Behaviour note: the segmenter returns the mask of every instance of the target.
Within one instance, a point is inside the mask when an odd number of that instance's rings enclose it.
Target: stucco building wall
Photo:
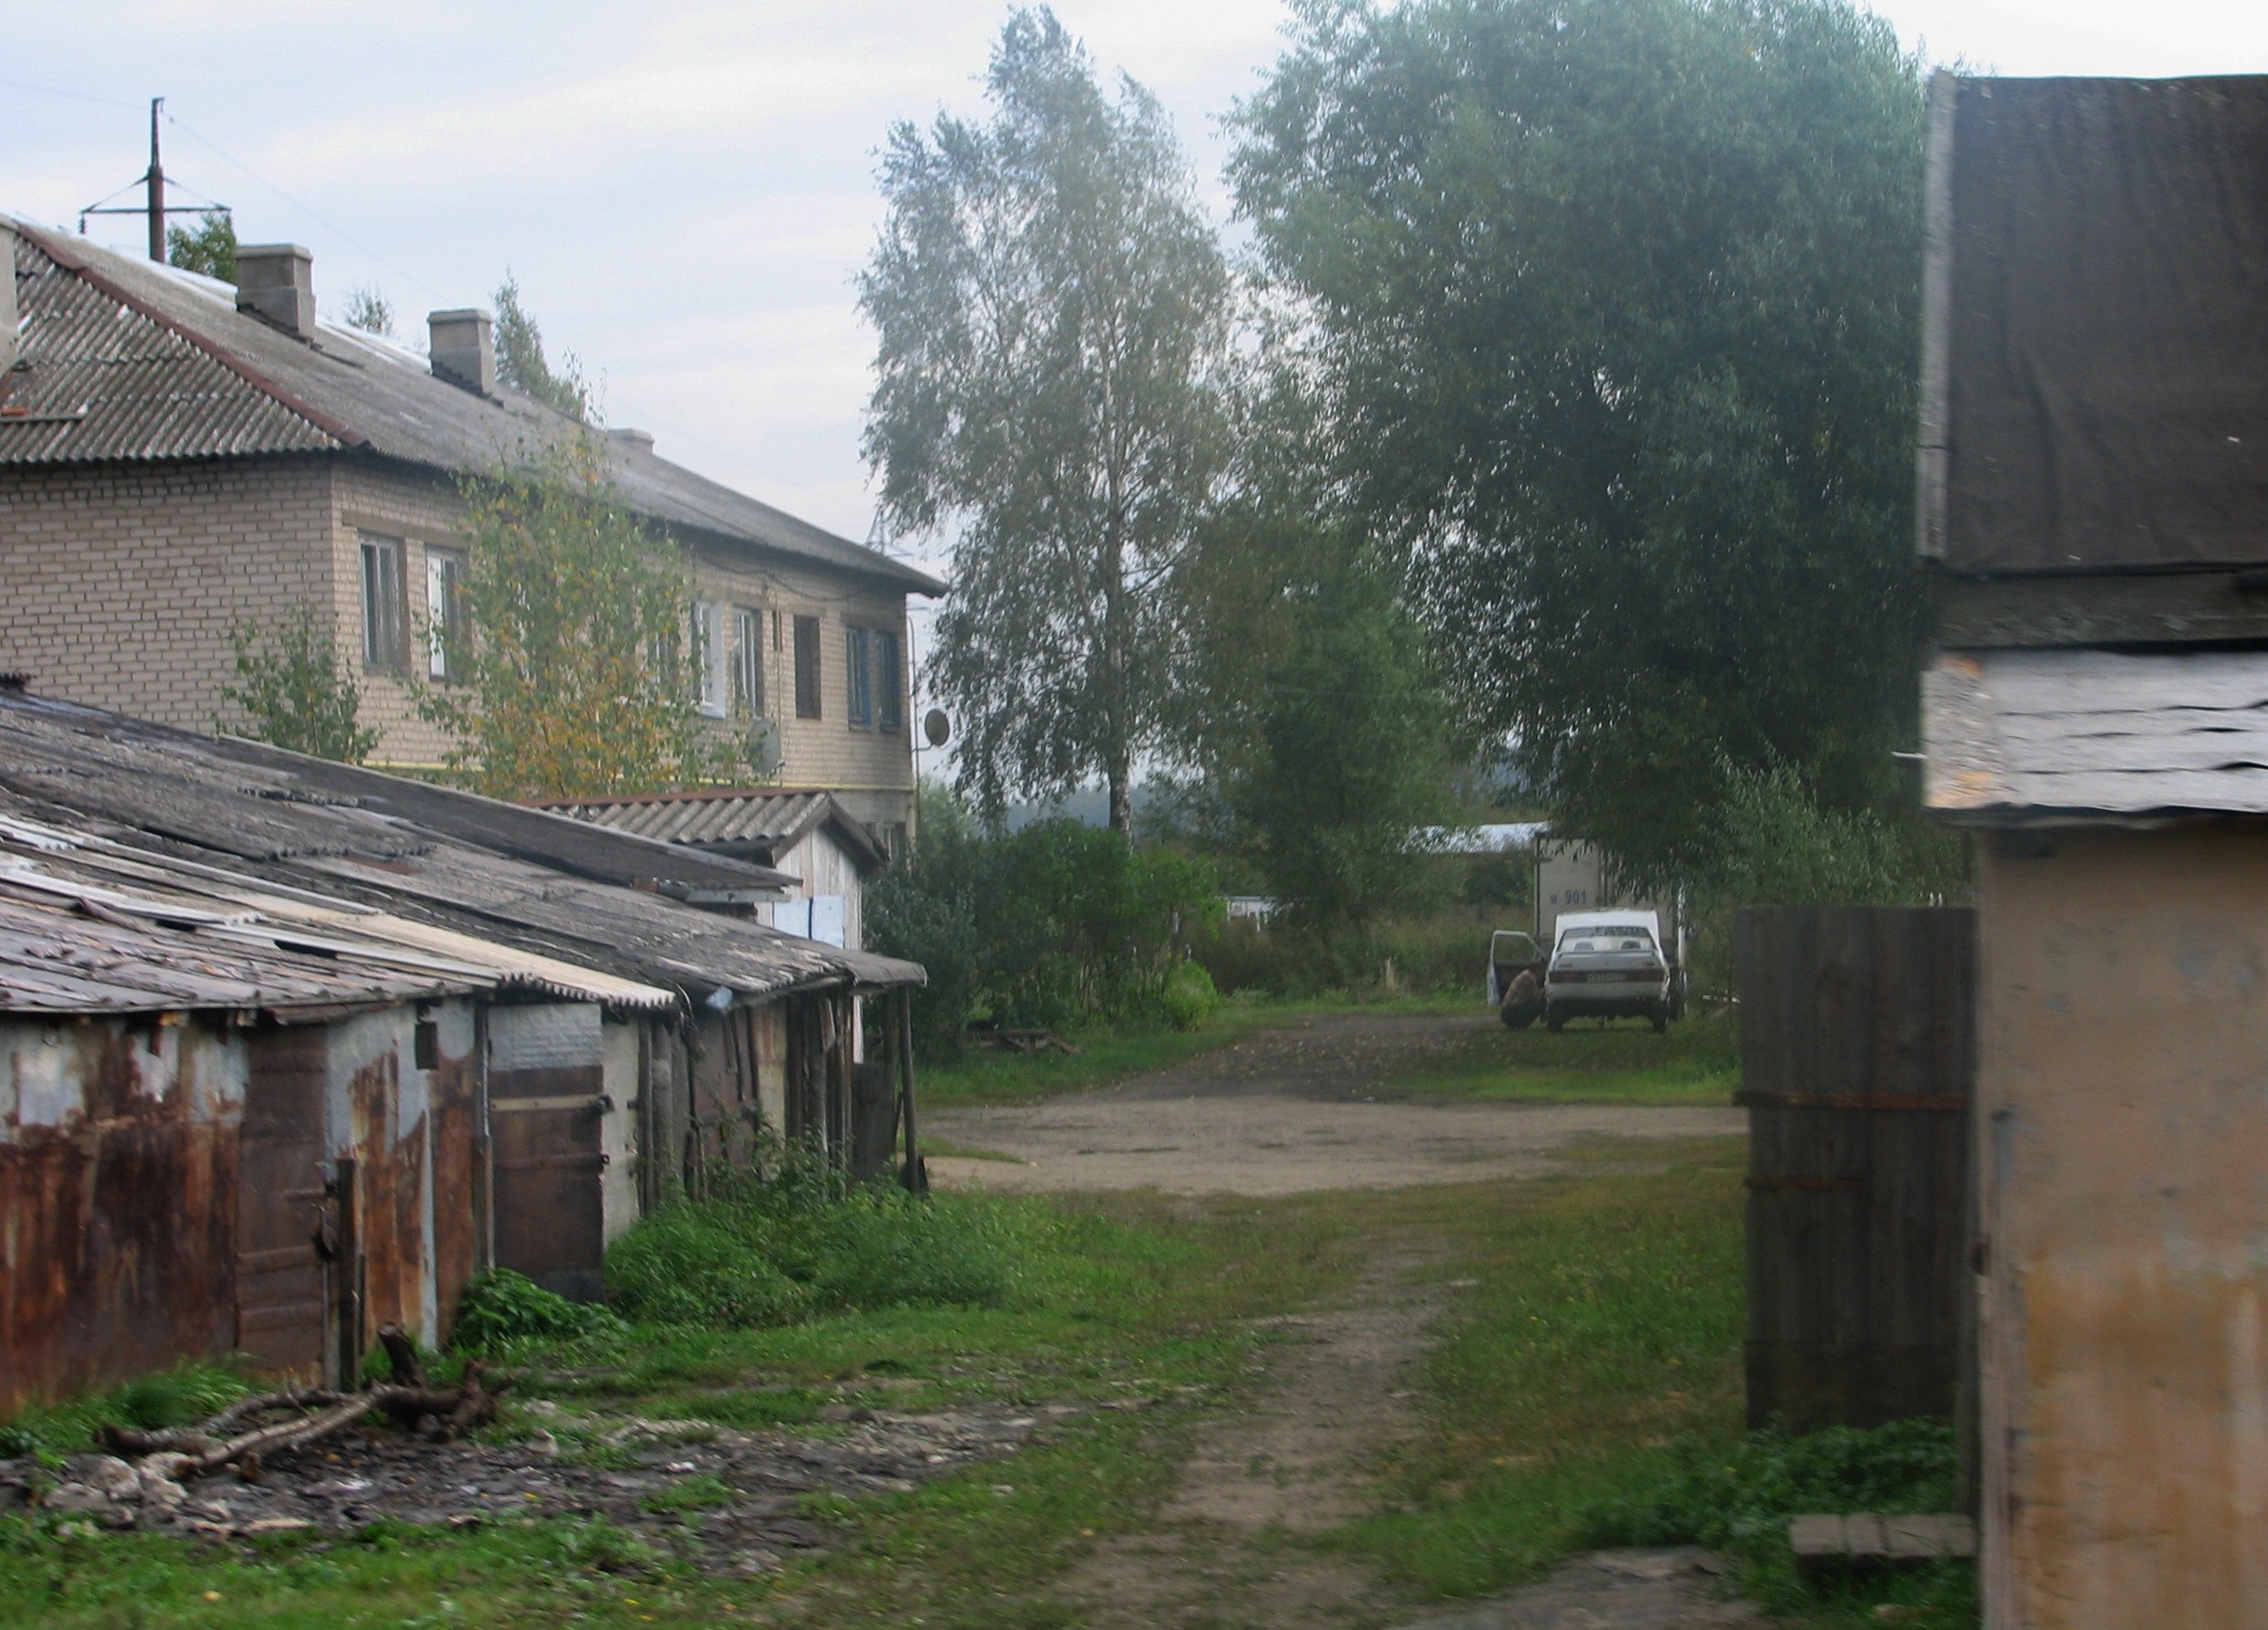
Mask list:
[[[2175,1624],[2195,1630],[2268,1625],[2268,831],[2194,826],[2152,832],[2102,830],[1982,843],[1978,1107],[1985,1565],[2000,1630]]]

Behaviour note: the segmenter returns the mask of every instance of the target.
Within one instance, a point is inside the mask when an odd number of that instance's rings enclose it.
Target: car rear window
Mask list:
[[[1566,931],[1558,946],[1562,952],[1596,952],[1650,950],[1653,947],[1651,932],[1641,925],[1599,927]]]

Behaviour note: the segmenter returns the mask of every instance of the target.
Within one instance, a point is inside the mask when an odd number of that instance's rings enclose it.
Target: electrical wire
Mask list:
[[[7,78],[0,78],[0,86],[95,105],[125,109],[141,111],[144,104],[96,96]]]
[[[166,123],[206,148],[256,183],[377,264],[437,300],[445,297],[430,284],[392,262],[323,216],[264,176],[196,129],[188,125],[168,110],[163,116]]]

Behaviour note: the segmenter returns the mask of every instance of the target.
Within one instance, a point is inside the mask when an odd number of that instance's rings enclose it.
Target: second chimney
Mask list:
[[[430,366],[433,375],[484,396],[495,394],[497,384],[491,316],[477,308],[433,311],[428,316]]]
[[[316,329],[316,307],[311,277],[311,255],[306,247],[291,244],[240,245],[237,252],[237,310],[256,316],[286,331],[302,338],[312,338]]]

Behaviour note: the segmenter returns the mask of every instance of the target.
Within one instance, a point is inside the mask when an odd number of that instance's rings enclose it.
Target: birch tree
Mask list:
[[[1134,762],[1159,741],[1176,636],[1170,581],[1219,472],[1222,434],[1219,377],[1228,347],[1229,280],[1213,229],[1195,200],[1189,169],[1156,99],[1124,76],[1107,94],[1084,51],[1047,8],[1015,10],[998,39],[985,83],[991,117],[981,123],[941,115],[925,133],[908,121],[891,129],[879,171],[889,216],[860,285],[861,307],[881,337],[863,449],[881,479],[884,513],[901,531],[954,534],[954,587],[937,622],[930,679],[960,720],[960,783],[982,809],[996,814],[1012,796],[1058,796],[1096,777],[1108,786],[1111,825],[1127,831]]]

